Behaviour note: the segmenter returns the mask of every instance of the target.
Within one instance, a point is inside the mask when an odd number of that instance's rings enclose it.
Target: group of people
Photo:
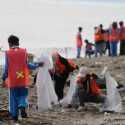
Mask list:
[[[16,35],[12,35],[8,37],[9,50],[5,51],[5,64],[2,77],[3,82],[1,86],[6,87],[9,89],[9,111],[11,116],[13,120],[18,120],[18,117],[20,113],[22,117],[22,118],[26,118],[27,114],[26,110],[28,106],[28,102],[27,98],[28,94],[28,88],[30,84],[29,73],[29,69],[32,70],[39,68],[37,75],[36,82],[37,88],[38,102],[38,106],[39,110],[43,110],[47,108],[51,108],[52,104],[58,104],[58,103],[64,96],[64,87],[67,79],[70,73],[74,70],[78,68],[78,67],[72,60],[63,58],[58,52],[53,52],[52,56],[53,64],[53,68],[51,67],[49,58],[46,54],[42,54],[38,61],[34,63],[28,62],[28,54],[26,50],[27,49],[20,48],[19,45],[19,39]]]
[[[77,58],[81,57],[80,56],[80,54],[83,43],[87,44],[86,45],[85,50],[86,48],[85,55],[91,57],[92,54],[94,54],[96,58],[99,54],[101,56],[107,53],[105,52],[108,51],[108,56],[117,56],[118,54],[118,44],[120,41],[120,55],[125,55],[125,29],[124,22],[122,21],[119,22],[119,26],[118,28],[118,24],[117,22],[113,22],[110,26],[109,28],[105,29],[103,29],[103,25],[101,24],[98,26],[94,27],[94,43],[92,43],[87,40],[83,40],[82,37],[82,27],[80,27],[78,28],[77,41],[76,39],[77,43]]]
[[[37,91],[37,95],[38,97],[37,102],[38,110],[41,111],[46,110],[50,108],[54,105],[60,104],[62,105],[67,103],[67,107],[73,107],[76,103],[79,108],[79,109],[84,107],[84,103],[87,102],[98,102],[105,103],[106,97],[106,95],[102,93],[100,85],[97,82],[97,75],[89,72],[88,68],[84,66],[78,67],[71,59],[67,59],[61,56],[57,51],[52,53],[52,59],[53,65],[51,65],[48,55],[44,54],[42,54],[38,61],[39,62],[32,63],[28,62],[28,54],[26,50],[27,49],[20,48],[19,45],[19,39],[16,35],[11,35],[8,39],[9,46],[9,50],[5,51],[5,65],[2,78],[3,81],[2,86],[4,87],[8,87],[9,91],[9,111],[11,116],[13,120],[17,121],[20,113],[22,117],[23,118],[27,118],[27,114],[28,100],[27,101],[28,93],[28,88],[30,84],[29,75],[29,69],[34,69],[39,68],[38,71],[36,81]],[[68,79],[71,73],[75,71],[76,70],[78,70],[78,75],[77,73],[76,77],[72,75],[76,79],[73,81],[70,79],[72,82],[68,83],[70,92],[66,92],[68,93],[65,97],[64,94],[64,90]],[[65,98],[67,98],[67,102],[66,100]],[[73,88],[71,87],[74,86]]]

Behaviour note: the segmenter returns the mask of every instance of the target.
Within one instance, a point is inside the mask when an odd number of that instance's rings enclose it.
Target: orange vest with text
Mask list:
[[[25,87],[27,87],[29,84],[29,73],[27,63],[27,54],[26,49],[18,48],[13,48],[15,49],[11,49],[7,51],[6,50],[6,54],[8,63],[8,77],[6,81],[8,89],[9,88]]]

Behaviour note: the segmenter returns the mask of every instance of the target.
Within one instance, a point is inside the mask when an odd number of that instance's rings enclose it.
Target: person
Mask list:
[[[94,36],[95,44],[96,52],[95,56],[97,57],[99,52],[100,56],[102,56],[105,52],[106,44],[104,40],[104,33],[103,26],[101,23],[100,26],[94,28],[95,31]]]
[[[104,31],[104,39],[106,43],[106,47],[105,50],[106,48],[105,53],[107,49],[108,51],[108,56],[111,56],[110,46],[109,39],[109,29],[108,29]]]
[[[122,21],[119,22],[120,28],[120,55],[125,55],[125,29],[124,22]]]
[[[32,69],[34,69],[40,66],[43,66],[43,63],[35,63],[37,64],[28,63],[28,55],[26,49],[20,48],[19,45],[19,39],[18,37],[14,35],[10,35],[8,39],[9,49],[10,50],[5,51],[5,65],[2,78],[3,82],[3,87],[8,87],[9,91],[9,111],[11,116],[13,120],[17,121],[19,116],[19,110],[21,113],[22,118],[26,118],[27,116],[27,114],[26,109],[28,105],[27,100],[28,93],[29,79],[29,68]]]
[[[110,45],[111,55],[112,57],[117,56],[117,54],[118,46],[117,48],[118,44],[117,46],[119,39],[119,32],[117,24],[117,22],[113,22],[112,25],[111,29],[109,31],[109,37]]]
[[[96,82],[95,77],[94,79],[94,75],[89,73],[88,68],[83,66],[84,67],[81,67],[77,76],[77,81],[76,79],[77,87],[77,94],[79,98],[80,104],[79,110],[82,110],[80,109],[84,108],[86,102],[91,102],[100,103],[104,103],[105,99],[105,95],[102,93],[100,88]]]
[[[78,27],[78,31],[76,39],[77,53],[77,58],[80,58],[82,45],[83,44],[82,35],[81,34],[83,29],[81,28],[83,27]]]
[[[52,103],[53,105],[58,103],[57,95],[56,94],[54,88],[54,84],[49,73],[49,69],[51,69],[51,65],[48,55],[44,53],[44,55],[42,52],[41,56],[38,61],[41,62],[45,63],[44,64],[44,66],[39,68],[37,75],[36,82],[37,89],[37,93],[38,99],[37,97],[38,110],[40,111],[44,111],[52,108]]]
[[[86,38],[85,42],[86,44],[85,56],[87,57],[88,55],[90,59],[92,57],[90,56],[96,52],[93,50],[93,48],[94,44],[89,42]]]
[[[63,90],[64,92],[64,87],[66,83],[66,79],[67,80],[70,73],[74,71],[74,70],[78,68],[78,66],[71,60],[67,59],[63,57],[57,52],[53,52],[52,57],[53,63],[53,67],[50,71],[51,76],[55,84],[55,91],[58,97],[59,102],[62,98],[63,99],[64,94]]]

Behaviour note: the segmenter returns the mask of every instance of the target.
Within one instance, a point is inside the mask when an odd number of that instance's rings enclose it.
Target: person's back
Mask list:
[[[77,81],[76,81],[78,88],[77,86],[77,91],[79,98],[80,103],[80,107],[83,107],[85,102],[96,102],[96,103],[100,102],[104,102],[105,97],[103,95],[101,91],[99,86],[97,85],[96,80],[93,75],[89,74],[88,69],[87,67],[81,67],[79,72],[77,76]]]
[[[9,48],[10,49],[5,52],[5,64],[2,78],[3,82],[2,84],[4,87],[6,82],[8,87],[9,93],[9,108],[10,116],[11,116],[13,120],[17,121],[19,116],[19,110],[22,118],[27,118],[27,116],[26,109],[28,105],[27,101],[28,91],[29,79],[29,75],[28,68],[30,69],[34,69],[38,68],[38,67],[43,65],[43,63],[33,64],[27,63],[27,53],[25,49],[19,48],[19,39],[17,36],[11,35],[8,39]]]
[[[8,63],[8,78],[7,83],[8,81],[8,87],[12,88],[17,87],[24,87],[24,86],[26,87],[29,83],[28,69],[27,64],[27,53],[25,49],[21,48],[12,48],[7,51],[6,52],[7,59]]]
[[[95,52],[95,49],[94,51],[93,46],[96,46],[92,43],[91,43],[87,40],[85,40],[86,45],[85,50],[86,48],[85,53],[85,55],[91,57],[91,54],[92,56]]]
[[[76,37],[76,41],[77,53],[77,58],[80,58],[81,52],[81,48],[83,43],[82,38],[82,34],[81,36],[82,31],[82,27],[78,27],[78,32]]]
[[[95,30],[94,39],[95,37],[95,42],[99,42],[104,40],[103,33],[102,31],[101,33],[101,30],[98,26]]]
[[[110,46],[111,52],[111,56],[117,56],[117,54],[118,44],[117,46],[119,39],[119,32],[117,24],[117,22],[113,22],[112,25],[112,27],[109,31],[109,36]]]
[[[96,53],[95,54],[97,55],[95,55],[97,58],[99,52],[100,56],[101,56],[104,54],[105,50],[106,44],[104,40],[104,31],[101,27],[97,27],[95,28],[94,39],[95,43]]]

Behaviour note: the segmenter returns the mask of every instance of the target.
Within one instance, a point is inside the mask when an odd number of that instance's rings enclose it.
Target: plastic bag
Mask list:
[[[70,75],[68,79],[70,79],[70,86],[66,96],[59,102],[64,106],[69,105],[67,104],[71,104],[72,98],[75,91],[76,85],[75,80],[75,76],[74,75]]]
[[[52,80],[48,70],[52,67],[51,66],[49,58],[46,54],[42,54],[40,58],[39,57],[39,62],[43,62],[44,64],[44,66],[42,67],[40,67],[38,72],[36,81],[37,89],[38,101],[37,99],[38,103],[38,108],[41,112],[42,111],[46,110],[52,107],[51,105],[52,103],[57,104],[58,100],[57,102],[57,96],[54,89],[54,84]]]
[[[120,94],[117,89],[118,84],[117,84],[116,80],[112,77],[108,71],[106,73],[105,71],[106,86],[107,90],[106,93],[107,94],[105,102],[103,106],[102,111],[106,111],[121,112],[122,110],[122,102]]]

